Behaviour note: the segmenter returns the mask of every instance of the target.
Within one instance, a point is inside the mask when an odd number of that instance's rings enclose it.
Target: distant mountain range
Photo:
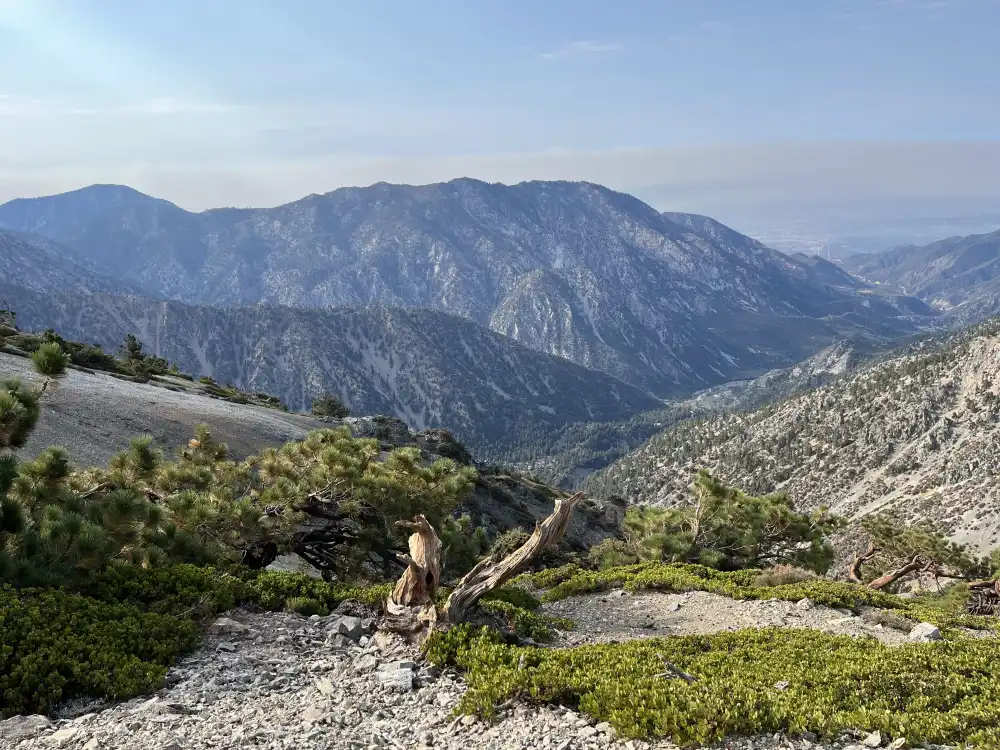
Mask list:
[[[972,322],[1000,312],[1000,230],[992,233],[949,238],[923,246],[906,245],[874,254],[855,255],[841,261],[843,268],[858,277],[919,298],[945,313],[958,324]]]
[[[773,368],[791,365],[842,338],[885,341],[934,323],[936,313],[920,301],[868,285],[815,258],[786,256],[704,216],[660,213],[635,198],[590,183],[532,182],[508,186],[463,179],[418,187],[382,184],[337,190],[271,209],[218,209],[197,214],[120,186],[96,186],[57,196],[12,201],[0,207],[0,228],[43,236],[62,249],[65,261],[92,269],[148,296],[202,306],[245,308],[260,303],[287,308],[355,307],[372,304],[437,310],[461,316],[534,349],[607,374],[659,398],[676,397],[731,380],[754,377]],[[240,371],[245,365],[205,362],[200,367]],[[298,400],[298,391],[281,394]]]

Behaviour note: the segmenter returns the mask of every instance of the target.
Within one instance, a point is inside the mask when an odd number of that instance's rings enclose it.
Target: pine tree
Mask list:
[[[325,394],[313,400],[311,412],[314,416],[324,418],[342,419],[350,415],[350,411],[346,406],[337,396],[330,394]]]
[[[833,562],[833,550],[826,538],[841,522],[822,511],[811,515],[796,512],[786,495],[751,496],[723,484],[706,471],[700,471],[693,485],[694,502],[674,508],[645,506],[630,508],[622,522],[627,545],[611,542],[592,551],[592,560],[607,565],[633,562],[643,559],[695,563],[725,570],[766,567],[778,564],[791,564],[824,573]]]

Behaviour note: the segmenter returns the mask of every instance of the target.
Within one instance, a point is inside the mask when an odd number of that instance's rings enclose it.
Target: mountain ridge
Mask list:
[[[104,186],[41,199],[23,199],[0,206],[0,227],[42,233],[73,248],[106,273],[147,291],[148,296],[223,307],[240,307],[261,303],[316,308],[374,303],[407,308],[431,308],[465,317],[534,348],[606,373],[661,398],[684,395],[729,380],[753,377],[776,367],[789,366],[843,337],[885,340],[933,324],[936,313],[915,300],[882,292],[850,277],[836,280],[706,217],[661,213],[634,197],[590,183],[535,181],[510,186],[464,178],[426,186],[375,185],[316,194],[272,209],[214,209],[195,214],[129,189]]]
[[[1000,230],[991,233],[950,237],[924,246],[906,245],[867,255],[856,255],[844,259],[841,264],[846,270],[870,282],[889,286],[917,297],[943,312],[957,324],[971,323],[1000,312]]]

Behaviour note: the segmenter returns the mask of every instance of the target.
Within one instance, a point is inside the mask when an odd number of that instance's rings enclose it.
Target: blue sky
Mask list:
[[[1000,22],[1000,0],[497,0],[232,1],[0,0],[0,200],[102,181],[126,182],[193,208],[227,204],[274,203],[340,186],[385,180],[418,182],[464,175],[508,181],[536,177],[592,179],[676,202],[675,195],[759,192],[795,174],[882,169],[888,164],[926,163],[912,178],[932,185],[947,177],[956,196],[991,191],[1000,157],[1000,56],[993,51]],[[927,172],[945,163],[955,174]],[[893,144],[908,143],[905,156]]]

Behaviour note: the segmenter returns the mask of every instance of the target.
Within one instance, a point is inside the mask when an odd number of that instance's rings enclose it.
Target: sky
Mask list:
[[[466,176],[508,183],[528,179],[587,179],[634,193],[663,208],[720,212],[794,202],[817,205],[858,200],[1000,201],[1000,56],[995,52],[1000,0],[307,0],[0,0],[0,199],[53,193],[97,182],[123,183],[195,210],[224,205],[275,205],[311,193],[380,181],[422,183]]]

